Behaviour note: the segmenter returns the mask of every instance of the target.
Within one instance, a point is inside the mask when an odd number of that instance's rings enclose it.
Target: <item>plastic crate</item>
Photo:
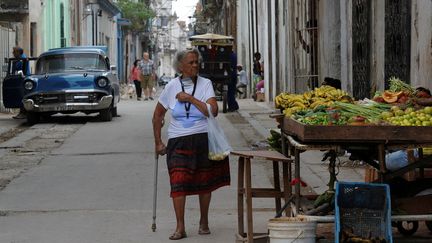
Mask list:
[[[342,232],[345,230],[363,238],[375,237],[384,238],[388,243],[392,243],[391,212],[391,204],[390,189],[388,185],[384,184],[378,184],[354,182],[338,182],[336,186],[335,217],[335,243],[343,242],[341,240]]]

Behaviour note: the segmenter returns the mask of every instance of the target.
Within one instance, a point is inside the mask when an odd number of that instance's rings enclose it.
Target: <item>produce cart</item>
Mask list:
[[[317,91],[302,94],[281,94],[275,104],[285,104],[283,114],[272,116],[278,120],[281,131],[281,138],[282,152],[287,156],[294,156],[294,174],[292,180],[295,185],[293,199],[285,205],[277,216],[281,215],[286,206],[290,208],[293,216],[305,214],[319,222],[325,222],[334,221],[334,216],[313,216],[321,208],[308,209],[300,193],[301,179],[300,160],[302,152],[314,150],[325,151],[325,159],[329,159],[329,190],[318,198],[315,203],[321,198],[325,198],[331,207],[332,201],[328,199],[334,198],[334,184],[336,180],[336,168],[337,152],[346,150],[353,154],[363,155],[362,160],[375,169],[378,173],[378,182],[393,184],[395,178],[416,170],[420,173],[418,178],[408,186],[404,193],[392,194],[393,223],[403,235],[413,234],[417,229],[419,221],[426,221],[427,228],[432,231],[432,195],[421,195],[417,193],[432,187],[432,179],[425,176],[425,168],[432,168],[432,155],[422,155],[422,147],[432,147],[431,107],[422,107],[412,111],[411,108],[396,108],[390,111],[388,104],[379,104],[367,101],[374,105],[373,109],[369,107],[365,108],[358,104],[347,100],[346,103],[340,102],[342,96],[331,90],[325,92]],[[419,148],[419,159],[403,167],[390,172],[386,167],[386,152],[398,150]],[[344,115],[352,115],[359,111],[368,121],[380,117],[379,121],[371,122],[357,121],[360,117],[354,115],[347,121]],[[329,103],[323,111],[316,107],[310,108],[315,102],[324,103],[323,99]],[[407,115],[412,116],[420,114],[418,121]],[[330,92],[335,93],[331,97],[325,94]],[[407,226],[401,222],[410,222]],[[341,110],[333,110],[334,106]],[[393,101],[398,98],[391,97]]]
[[[197,48],[201,54],[202,60],[199,70],[199,75],[206,78],[210,79],[213,83],[218,99],[223,101],[223,112],[226,113],[227,109],[227,101],[228,83],[230,82],[233,70],[231,59],[233,44],[233,37],[208,33],[201,35],[197,35],[190,37],[193,46]]]
[[[432,147],[432,127],[385,126],[378,126],[374,125],[368,126],[329,126],[305,125],[293,119],[280,115],[278,118],[282,121],[281,128],[283,144],[288,144],[288,147],[283,146],[283,151],[285,155],[294,157],[294,179],[301,179],[300,160],[302,152],[316,150],[324,150],[331,151],[330,156],[329,170],[333,183],[336,179],[335,174],[336,155],[335,151],[344,150],[359,149],[375,150],[377,154],[376,160],[365,161],[378,171],[380,181],[385,182],[413,170],[418,169],[422,170],[426,167],[432,167],[432,156],[425,156],[417,161],[395,171],[390,172],[386,169],[385,158],[385,151],[390,150],[428,147]],[[398,198],[393,198],[393,207],[403,208],[404,215],[395,216],[391,219],[398,222],[398,227],[401,233],[412,234],[412,231],[418,227],[418,221],[422,220],[427,221],[428,228],[432,231],[432,195],[413,197],[413,195],[406,195],[406,197]],[[284,206],[291,207],[293,215],[304,214],[301,202],[300,183],[296,183],[294,190],[293,201]],[[423,188],[412,188],[412,192],[420,191],[424,188],[432,187],[431,180],[420,178]],[[313,217],[320,222],[327,222],[335,217],[318,217]],[[416,221],[408,228],[403,228],[401,221]]]

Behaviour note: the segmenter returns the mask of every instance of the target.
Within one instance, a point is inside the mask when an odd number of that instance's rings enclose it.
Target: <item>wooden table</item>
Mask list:
[[[267,237],[267,233],[259,234],[254,234],[253,229],[252,198],[274,198],[276,212],[281,211],[281,198],[284,198],[285,204],[291,200],[291,187],[290,183],[291,179],[291,172],[290,168],[291,159],[278,152],[274,151],[261,150],[259,151],[234,151],[230,154],[239,156],[238,173],[238,232],[237,236],[238,240],[250,243],[255,239]],[[273,166],[274,188],[252,188],[252,183],[251,160],[254,158],[258,158],[270,161],[272,161]],[[246,198],[246,207],[247,229],[246,234],[244,230],[244,195]],[[279,163],[282,163],[283,181],[283,192],[281,189],[280,182]],[[285,212],[288,216],[291,212],[286,208]]]

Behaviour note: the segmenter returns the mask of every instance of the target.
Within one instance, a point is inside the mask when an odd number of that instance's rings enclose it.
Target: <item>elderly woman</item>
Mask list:
[[[211,192],[220,187],[230,185],[230,179],[228,158],[223,161],[212,161],[208,159],[207,118],[210,110],[215,117],[218,112],[218,108],[211,80],[198,76],[200,53],[195,49],[189,49],[177,53],[174,63],[174,67],[181,75],[169,82],[161,94],[155,109],[153,117],[153,125],[156,154],[167,154],[167,164],[169,172],[171,188],[171,195],[175,211],[177,224],[175,232],[170,237],[171,241],[186,238],[184,215],[186,198],[187,195],[199,195],[200,217],[198,233],[202,235],[210,233],[208,223],[208,215],[211,196]],[[171,116],[168,132],[168,143],[166,147],[161,138],[161,128],[163,124],[165,113],[170,110]]]

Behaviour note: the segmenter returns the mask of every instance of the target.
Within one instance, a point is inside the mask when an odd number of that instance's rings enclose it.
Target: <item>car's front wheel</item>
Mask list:
[[[32,112],[27,112],[27,122],[29,125],[33,125],[38,123],[40,119],[40,115],[38,113]]]
[[[109,108],[101,110],[99,114],[100,116],[101,121],[111,121],[113,116],[111,109],[111,105]]]

